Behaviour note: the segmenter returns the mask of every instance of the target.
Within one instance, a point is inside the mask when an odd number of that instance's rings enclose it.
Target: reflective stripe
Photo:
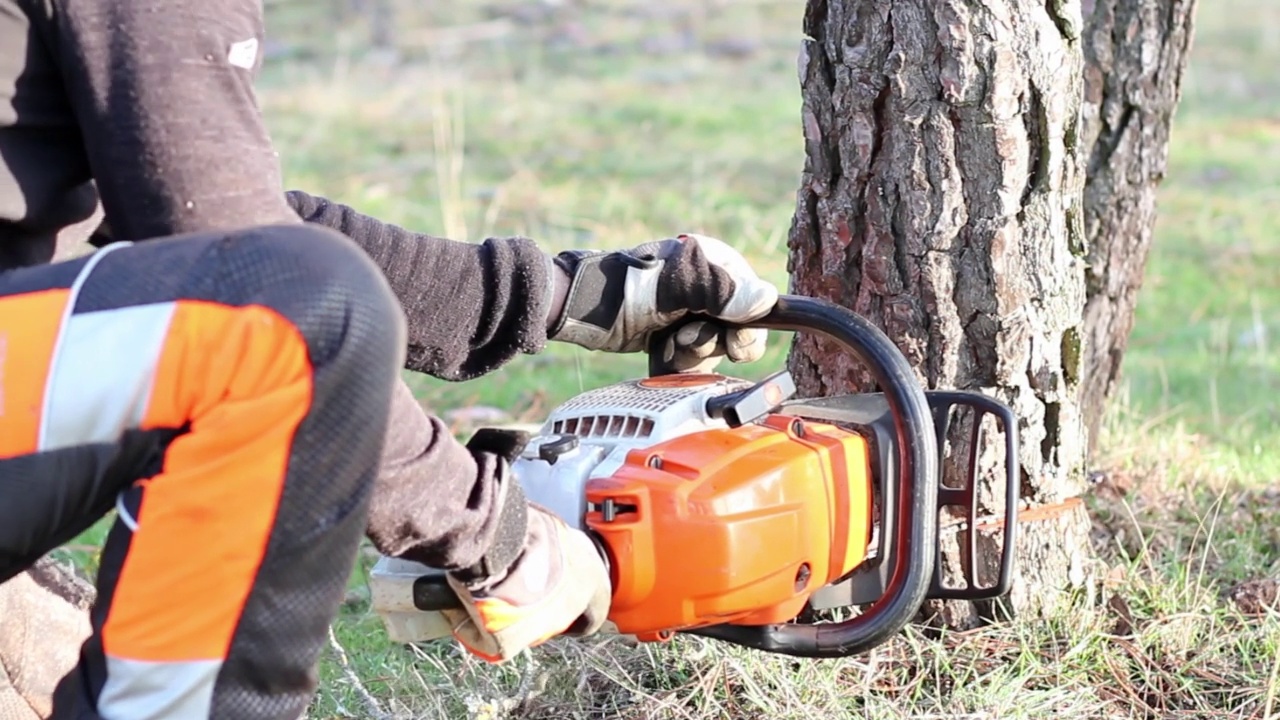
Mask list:
[[[173,310],[172,302],[77,315],[73,314],[79,294],[98,263],[108,254],[132,245],[127,241],[106,246],[92,255],[80,271],[68,293],[45,382],[36,449],[41,451],[97,442],[115,442],[126,429],[138,426],[144,413],[154,377],[154,369]]]
[[[128,489],[117,494],[117,498],[115,506],[116,508],[118,519],[127,526],[131,532],[138,532],[138,524],[136,519],[126,506],[125,501],[126,493],[130,491]]]
[[[152,720],[181,718],[194,720],[210,717],[214,686],[222,664],[221,660],[206,660],[175,662],[162,662],[131,660],[107,655],[106,660],[107,677],[98,701],[98,714],[106,720]]]
[[[125,430],[140,426],[154,383],[155,371],[175,307],[174,303],[168,302],[70,316],[65,322],[52,364],[46,391],[39,450],[49,450],[90,443],[115,442]]]

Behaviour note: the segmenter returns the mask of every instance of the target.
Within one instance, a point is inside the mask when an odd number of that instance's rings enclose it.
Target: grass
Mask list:
[[[613,718],[941,718],[1280,717],[1280,612],[1266,605],[1267,581],[1280,580],[1280,450],[1280,131],[1280,87],[1272,71],[1280,61],[1280,9],[1268,0],[1206,0],[1160,204],[1160,219],[1120,391],[1101,442],[1098,491],[1091,500],[1097,547],[1108,568],[1101,581],[1044,623],[1012,622],[978,631],[939,635],[913,629],[865,657],[835,662],[799,662],[681,637],[667,645],[628,646],[617,637],[554,643],[507,666],[488,667],[448,645],[392,646],[368,606],[364,556],[334,633],[347,659],[326,655],[311,717]],[[802,160],[795,61],[802,0],[738,3],[671,0],[651,3],[510,3],[495,14],[498,3],[404,3],[396,27],[403,58],[359,52],[366,29],[358,20],[329,26],[308,7],[271,4],[272,31],[282,45],[266,67],[261,97],[292,187],[304,188],[405,226],[464,239],[523,233],[549,247],[619,247],[689,229],[731,239],[773,280],[786,284],[785,241]],[[425,404],[440,413],[479,403],[531,420],[580,390],[643,373],[643,361],[552,347],[543,355],[520,358],[493,376],[463,384],[411,377]],[[787,348],[777,342],[768,359],[742,373],[757,376],[779,366]],[[79,555],[92,568],[92,533]],[[462,42],[467,28],[489,37]]]

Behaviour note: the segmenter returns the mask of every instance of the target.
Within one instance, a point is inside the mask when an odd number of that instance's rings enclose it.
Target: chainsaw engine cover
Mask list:
[[[724,623],[758,625],[794,620],[814,591],[849,572],[865,559],[870,540],[870,485],[867,443],[861,436],[832,426],[773,414],[757,424],[700,431],[629,452],[623,465],[606,478],[593,479],[587,485],[587,524],[601,538],[610,557],[614,594],[610,618],[621,632],[656,640],[674,631]]]

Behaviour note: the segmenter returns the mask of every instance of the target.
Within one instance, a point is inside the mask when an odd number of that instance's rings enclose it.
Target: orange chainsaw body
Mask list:
[[[619,631],[646,640],[664,640],[675,631],[721,624],[761,625],[788,621],[798,616],[812,592],[854,570],[867,556],[872,531],[872,482],[868,443],[862,436],[832,425],[773,414],[759,423],[693,433],[630,452],[624,464],[609,477],[592,480],[587,486],[587,525],[599,536],[608,554],[614,588],[610,618]]]

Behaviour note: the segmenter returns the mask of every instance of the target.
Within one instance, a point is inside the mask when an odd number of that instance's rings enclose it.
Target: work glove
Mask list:
[[[591,350],[624,353],[646,350],[652,334],[695,312],[731,323],[747,323],[766,315],[776,303],[778,290],[757,276],[743,256],[721,240],[701,235],[682,235],[617,252],[565,251],[556,256],[555,262],[570,279],[562,313],[548,333],[548,339],[575,344]],[[716,323],[692,322],[682,327],[662,350],[664,362],[678,372],[710,372],[726,355],[732,362],[752,362],[764,355],[767,332],[761,329],[727,329]]]
[[[448,582],[460,599],[465,610],[443,611],[452,624],[454,637],[471,653],[491,663],[500,663],[557,635],[584,636],[596,633],[606,620],[611,600],[611,584],[606,566],[594,543],[583,532],[570,528],[555,515],[531,502],[528,507],[528,530],[523,550],[509,568],[497,575],[468,581],[453,573],[447,574]]]

